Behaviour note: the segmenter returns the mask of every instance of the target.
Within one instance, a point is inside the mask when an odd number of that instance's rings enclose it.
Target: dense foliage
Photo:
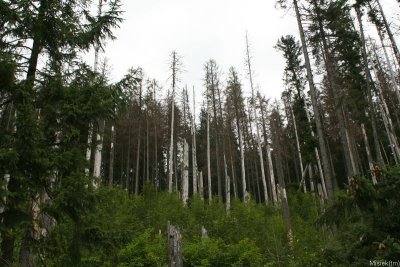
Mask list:
[[[315,194],[305,194],[290,190],[289,195],[294,236],[292,245],[287,244],[284,224],[278,207],[259,205],[253,202],[243,203],[237,200],[233,201],[230,215],[226,215],[224,205],[216,199],[210,205],[206,204],[197,196],[191,199],[188,208],[183,207],[182,202],[176,195],[157,191],[152,185],[146,185],[144,192],[138,197],[130,197],[126,191],[120,188],[104,187],[96,191],[86,188],[82,183],[74,187],[75,193],[60,201],[70,204],[70,209],[80,210],[79,223],[64,213],[56,217],[58,222],[49,233],[49,238],[39,240],[36,244],[40,257],[38,264],[46,266],[167,266],[167,237],[166,230],[168,221],[179,226],[183,235],[184,266],[365,266],[371,260],[396,260],[400,252],[398,233],[400,222],[397,211],[400,207],[399,194],[400,167],[396,167],[384,174],[382,183],[374,186],[365,177],[357,177],[357,189],[351,194],[347,191],[338,192],[336,203],[320,216],[318,198]],[[53,209],[59,210],[58,203],[53,203],[44,208],[49,211]],[[336,236],[331,235],[331,224],[336,224],[338,232]],[[203,226],[207,231],[207,237],[202,237],[201,230]],[[76,252],[82,257],[80,263],[76,262]],[[85,194],[85,203],[81,200]]]

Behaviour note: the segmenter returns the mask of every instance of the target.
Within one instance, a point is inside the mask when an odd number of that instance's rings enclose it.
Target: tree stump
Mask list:
[[[168,222],[168,231],[167,229],[168,235],[168,259],[169,261],[168,266],[171,267],[183,267],[182,246],[182,236],[180,232],[179,227],[176,227]]]

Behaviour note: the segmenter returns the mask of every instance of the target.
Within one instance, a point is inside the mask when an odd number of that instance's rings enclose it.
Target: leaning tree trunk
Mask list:
[[[400,66],[400,55],[399,50],[398,48],[392,32],[381,5],[379,0],[375,0],[379,8],[379,12],[381,13],[383,23],[384,23],[385,28],[390,40],[393,51],[399,66]]]
[[[264,164],[263,153],[261,144],[261,140],[259,127],[258,122],[258,118],[256,110],[256,102],[254,90],[252,72],[250,56],[249,45],[247,33],[246,34],[246,61],[248,69],[248,73],[250,82],[251,89],[253,114],[255,122],[256,128],[258,152],[261,170],[261,175],[264,193],[265,202],[267,205],[268,201],[268,191],[266,181]]]
[[[271,150],[268,139],[266,127],[266,120],[265,118],[266,116],[262,99],[260,93],[258,92],[259,103],[261,112],[261,116],[263,129],[263,133],[264,141],[266,148],[268,164],[269,173],[270,179],[270,183],[272,199],[273,203],[277,203],[278,199],[277,200],[276,188],[275,177],[273,164],[271,156]]]
[[[312,71],[311,67],[311,63],[309,57],[307,49],[307,45],[303,28],[297,0],[293,0],[300,36],[306,68],[307,76],[308,83],[310,91],[312,105],[315,117],[319,146],[321,151],[322,163],[325,175],[328,198],[331,201],[334,197],[332,177],[327,150],[324,135],[322,123],[322,119],[318,105],[317,95],[317,91],[314,84]]]
[[[328,81],[329,84],[328,87],[332,96],[335,107],[335,111],[338,122],[339,129],[340,133],[340,139],[342,146],[345,159],[347,173],[348,177],[349,177],[357,173],[358,171],[354,161],[354,156],[352,152],[349,134],[346,125],[345,112],[340,100],[342,96],[338,83],[337,71],[335,62],[332,54],[329,48],[327,38],[322,21],[321,14],[317,11],[317,18],[318,26],[320,34],[324,57],[325,62]],[[316,10],[318,9],[318,4],[316,0],[313,0],[313,4]]]
[[[359,6],[355,6],[357,18],[359,23],[361,40],[362,47],[362,51],[364,70],[366,77],[366,83],[368,94],[368,101],[371,109],[369,113],[371,122],[372,129],[376,151],[377,157],[380,164],[383,168],[383,159],[380,151],[378,138],[377,133],[375,115],[375,111],[374,104],[372,98],[372,91],[371,84],[372,80],[370,80],[371,74],[368,65],[368,60],[365,43],[365,39],[362,20]],[[364,138],[369,164],[370,170],[372,170],[373,165],[372,161],[372,157],[364,124],[361,124],[362,131]],[[372,178],[374,183],[376,183],[376,179],[373,173]],[[392,70],[391,73],[392,75]]]

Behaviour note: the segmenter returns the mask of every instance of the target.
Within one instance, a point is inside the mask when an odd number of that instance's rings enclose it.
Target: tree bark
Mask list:
[[[212,198],[212,193],[211,176],[211,172],[210,155],[210,134],[209,132],[210,128],[209,123],[210,117],[208,109],[208,103],[207,106],[207,174],[208,196],[209,204],[211,204]]]
[[[140,158],[141,140],[141,131],[142,125],[141,119],[142,99],[142,82],[140,82],[139,91],[139,97],[138,124],[138,128],[137,147],[136,160],[136,164],[135,185],[134,192],[136,196],[138,195],[139,187],[139,173],[140,165],[139,167],[140,162]]]
[[[311,97],[312,105],[315,117],[318,139],[319,144],[321,152],[323,168],[325,174],[327,191],[328,195],[328,199],[333,200],[334,196],[332,179],[329,161],[323,130],[321,114],[318,105],[317,97],[317,93],[313,79],[311,64],[308,53],[307,49],[307,45],[303,28],[297,0],[293,0],[300,36],[306,68],[307,74],[307,78]]]
[[[271,156],[270,145],[268,139],[267,131],[266,126],[266,116],[264,108],[264,104],[262,100],[261,94],[258,92],[259,103],[261,114],[262,123],[263,129],[263,133],[264,143],[266,147],[267,156],[268,166],[270,181],[270,192],[271,192],[273,204],[277,202],[276,192],[275,177],[273,165],[272,160],[270,157]]]
[[[193,106],[192,125],[192,161],[193,189],[193,195],[196,195],[198,190],[198,178],[197,180],[198,175],[197,166],[196,147],[196,135],[195,112],[195,91],[193,86]]]
[[[111,127],[111,137],[110,148],[110,152],[109,171],[109,180],[108,180],[110,187],[113,183],[114,175],[114,168],[115,150],[115,142],[116,136],[115,131],[115,127],[113,124]]]
[[[182,251],[183,253],[182,244],[182,236],[178,227],[176,227],[168,222],[168,228],[167,226],[168,236],[168,266],[171,267],[183,267],[183,258]]]
[[[168,183],[168,187],[169,193],[172,193],[173,179],[172,181],[173,175],[173,160],[174,140],[174,97],[175,93],[176,77],[176,68],[177,63],[176,52],[173,52],[172,55],[172,86],[171,107],[171,126],[170,145],[169,152]]]
[[[188,202],[189,190],[189,146],[186,140],[184,138],[183,143],[183,155],[182,174],[182,199],[184,206],[187,206]]]
[[[103,137],[104,133],[105,121],[104,120],[100,120],[99,122],[98,120],[98,130],[96,134],[96,143],[95,150],[94,154],[93,173],[94,178],[99,178],[101,174],[102,155],[103,143]],[[99,55],[100,45],[96,43],[95,48],[95,57],[93,71],[96,72],[98,71],[99,59]],[[100,17],[102,12],[102,4],[103,0],[99,0],[98,9],[98,17]],[[95,179],[94,181],[93,179],[93,184],[94,188],[98,188],[99,184],[98,183],[99,181]]]
[[[258,153],[260,164],[261,172],[261,176],[263,187],[265,202],[267,205],[268,201],[268,191],[266,181],[264,164],[263,153],[261,144],[261,140],[259,127],[258,122],[258,118],[256,110],[256,102],[254,90],[252,72],[250,55],[249,44],[247,33],[246,34],[246,61],[248,69],[248,74],[250,82],[252,99],[252,107],[254,119],[255,120],[257,139]]]

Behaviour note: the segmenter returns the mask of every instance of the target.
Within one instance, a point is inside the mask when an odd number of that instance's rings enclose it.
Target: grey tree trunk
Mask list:
[[[319,144],[321,152],[323,168],[325,174],[327,191],[329,200],[332,200],[334,196],[333,191],[333,186],[331,172],[327,150],[324,135],[322,123],[322,119],[318,105],[317,97],[317,93],[313,79],[311,64],[308,53],[307,49],[307,45],[303,28],[297,0],[293,0],[293,3],[297,19],[300,36],[306,68],[307,74],[307,78],[311,97],[312,105],[315,117],[318,139]]]
[[[174,106],[175,108],[174,102],[175,90],[176,80],[177,60],[177,56],[175,51],[173,52],[172,53],[172,86],[171,107],[171,123],[170,146],[169,151],[168,182],[168,187],[169,193],[172,193],[173,179],[173,163],[174,159],[173,155],[174,147]]]
[[[182,251],[183,253],[182,244],[182,235],[181,235],[179,227],[177,227],[173,225],[168,222],[167,230],[168,232],[168,266],[171,267],[183,267],[183,256]]]
[[[327,200],[328,196],[325,181],[324,174],[322,166],[320,157],[319,152],[317,147],[314,147],[314,151],[316,158],[319,172],[321,180],[323,192],[323,195]],[[307,118],[312,137],[315,137],[315,134],[313,129],[312,129],[310,116],[308,112],[306,112],[307,116]]]
[[[96,144],[94,156],[94,162],[93,175],[95,179],[94,181],[93,179],[93,186],[94,188],[98,188],[100,183],[99,178],[101,175],[102,154],[103,144],[103,139],[105,124],[105,122],[106,121],[102,120],[98,122],[99,124],[98,130],[96,134]]]
[[[388,108],[385,100],[382,93],[382,89],[381,86],[377,86],[378,102],[380,111],[388,138],[391,145],[392,154],[396,164],[398,164],[400,160],[400,150],[399,145],[397,141],[397,139],[394,133],[394,129],[391,120]],[[375,65],[373,63],[373,69],[375,73],[375,76],[379,77],[378,76],[378,72]],[[376,52],[375,54],[375,58],[378,64],[380,64]]]
[[[158,138],[157,124],[158,123],[154,122],[154,142],[155,146],[154,151],[154,162],[153,166],[154,170],[154,180],[156,184],[156,185],[157,190],[159,186],[158,169],[158,146],[157,142]],[[154,120],[156,116],[156,83],[154,79],[153,81],[153,115],[152,113]]]
[[[211,176],[211,172],[210,155],[210,134],[209,132],[210,128],[209,123],[210,117],[208,109],[208,106],[207,108],[207,173],[208,191],[208,196],[209,204],[211,204],[212,198],[212,193]]]
[[[240,154],[241,169],[242,183],[242,192],[243,200],[246,201],[247,192],[246,185],[246,176],[244,158],[244,150],[242,136],[242,132],[240,123],[239,120],[238,122],[239,118],[237,118],[237,124],[239,140]]]
[[[196,147],[196,135],[195,112],[195,91],[193,86],[193,106],[192,125],[192,164],[193,172],[192,170],[193,180],[193,195],[197,194],[198,184],[198,178],[197,180],[198,175],[197,166]]]
[[[134,192],[136,196],[138,195],[139,187],[139,172],[140,166],[139,168],[140,160],[141,138],[141,119],[142,99],[142,82],[140,82],[139,91],[139,102],[138,121],[138,128],[139,126],[138,132],[136,160],[136,164],[135,185]]]
[[[187,206],[189,194],[189,146],[186,140],[184,138],[183,143],[183,150],[182,178],[182,199],[184,206]]]
[[[204,199],[204,194],[203,179],[203,173],[201,170],[199,173],[199,178],[198,182],[199,186],[199,193],[202,200]]]
[[[256,129],[257,139],[258,153],[260,164],[261,172],[261,176],[263,187],[265,202],[267,205],[268,201],[268,191],[266,181],[264,163],[263,153],[261,143],[260,131],[259,129],[258,118],[256,110],[256,102],[253,83],[253,79],[251,63],[250,54],[249,43],[247,33],[246,34],[246,64],[248,68],[248,74],[250,82],[252,99],[252,108]]]
[[[93,174],[94,178],[100,178],[101,172],[102,156],[103,142],[104,128],[105,122],[106,121],[102,120],[98,122],[99,125],[98,130],[96,136],[96,145],[94,155],[94,161]],[[93,69],[96,73],[98,68],[99,55],[100,45],[96,43],[95,48],[95,60]],[[102,10],[103,0],[99,0],[98,9],[98,16],[100,16],[102,12]],[[98,182],[100,181],[96,180],[96,179],[93,181],[93,185],[96,189],[99,185]]]
[[[88,165],[90,166],[91,156],[92,150],[92,146],[93,130],[93,126],[90,122],[88,129],[88,139],[87,144],[86,155],[85,157]],[[86,166],[85,171],[86,176],[89,176],[90,172],[90,168]]]
[[[364,124],[361,124],[362,133],[364,138],[365,145],[367,156],[368,161],[369,165],[369,170],[371,171],[373,184],[377,184],[377,181],[374,172],[372,171],[374,166],[372,158],[368,141],[368,138],[366,133]]]
[[[275,178],[274,170],[271,155],[271,149],[269,144],[267,132],[266,127],[266,116],[264,108],[264,102],[263,104],[262,98],[259,92],[258,91],[258,96],[262,122],[263,130],[264,143],[266,147],[268,166],[270,181],[270,187],[272,198],[273,203],[276,203],[277,201],[276,191]]]
[[[223,197],[222,190],[222,182],[220,173],[219,142],[219,136],[220,130],[219,132],[218,117],[216,103],[216,98],[215,91],[218,90],[218,81],[215,80],[216,72],[217,70],[215,69],[216,65],[214,61],[212,59],[209,63],[209,67],[211,82],[210,84],[211,88],[213,111],[213,118],[214,118],[213,122],[215,138],[215,147],[216,165],[217,181],[218,191],[218,195],[221,199]]]
[[[115,137],[116,139],[115,128],[113,124],[111,127],[111,137],[110,148],[110,152],[109,171],[109,178],[108,182],[110,186],[113,184],[114,174],[114,167],[115,149]]]
[[[336,68],[336,64],[329,47],[321,16],[318,11],[316,13],[319,30],[321,36],[321,40],[327,75],[329,85],[328,88],[331,96],[332,96],[335,108],[336,117],[337,117],[340,135],[340,139],[345,159],[347,175],[349,177],[359,172],[357,168],[354,161],[354,156],[351,147],[350,139],[347,127],[346,128],[345,111],[340,100],[343,96],[342,96],[340,88],[337,83],[338,80]],[[313,4],[316,10],[319,10],[317,0],[312,0]]]
[[[379,8],[379,12],[381,13],[382,18],[385,28],[390,40],[393,51],[399,66],[400,66],[400,55],[399,50],[398,48],[392,32],[388,23],[385,15],[379,0],[375,0]]]

